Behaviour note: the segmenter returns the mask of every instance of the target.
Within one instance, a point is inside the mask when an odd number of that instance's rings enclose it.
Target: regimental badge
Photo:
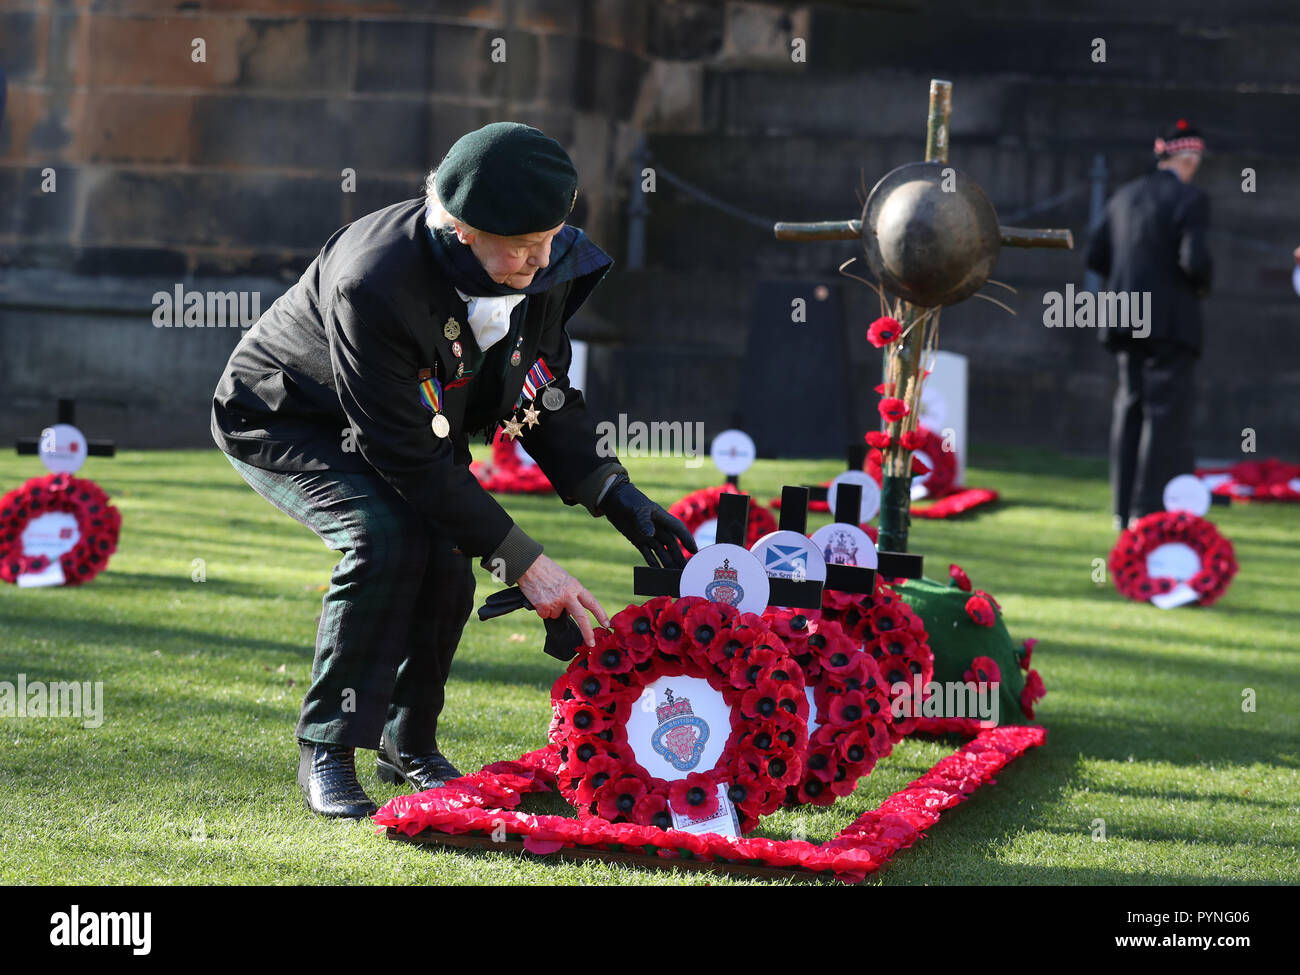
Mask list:
[[[456,373],[457,377],[463,377],[465,373],[465,365],[463,361],[458,363]]]
[[[667,689],[666,694],[666,703],[656,708],[656,714],[659,724],[651,737],[651,744],[655,751],[680,772],[688,772],[697,767],[710,734],[709,724],[694,713],[689,698],[675,699],[672,689]]]
[[[512,352],[510,359],[510,363],[512,367],[518,367],[521,362],[521,352],[517,349]]]
[[[459,341],[453,341],[451,347],[454,357],[460,358],[463,353],[463,347]]]
[[[443,333],[446,339],[450,340],[454,340],[458,338],[461,332],[461,327],[454,317],[448,319],[443,328]]]
[[[714,569],[714,580],[705,586],[705,597],[711,601],[725,603],[732,606],[738,606],[744,596],[744,590],[739,583],[737,570],[731,567],[729,559],[724,559],[722,565]]]
[[[858,547],[847,531],[835,531],[822,553],[827,564],[834,564],[854,566],[858,565]]]

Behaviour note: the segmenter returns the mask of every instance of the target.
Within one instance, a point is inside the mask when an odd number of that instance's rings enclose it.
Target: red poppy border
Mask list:
[[[668,512],[680,520],[692,534],[705,522],[717,518],[720,495],[741,493],[735,485],[725,484],[695,491],[680,499],[669,507]],[[778,524],[774,516],[765,508],[756,504],[750,505],[745,547],[749,548],[763,536],[778,529]]]
[[[486,490],[495,493],[549,493],[553,488],[548,478],[539,466],[525,466],[518,455],[515,441],[505,437],[504,433],[499,433],[493,444],[493,454],[490,462],[475,461],[471,463],[470,470]]]
[[[121,521],[120,511],[111,504],[106,493],[93,481],[77,478],[68,473],[51,473],[28,481],[0,498],[0,579],[13,584],[21,574],[46,570],[52,561],[47,557],[27,555],[21,551],[21,535],[31,520],[50,512],[68,512],[76,518],[80,535],[77,545],[60,557],[66,585],[79,585],[89,581],[105,568],[118,543]]]
[[[1150,513],[1121,534],[1110,554],[1109,567],[1117,590],[1126,597],[1141,602],[1149,601],[1152,595],[1170,592],[1177,583],[1170,577],[1151,578],[1145,565],[1148,554],[1161,545],[1180,541],[1196,551],[1201,561],[1201,569],[1186,583],[1198,593],[1198,604],[1208,606],[1222,596],[1238,569],[1232,545],[1209,521],[1185,511]]]
[[[1007,726],[980,731],[971,741],[875,808],[863,814],[833,839],[819,846],[805,841],[701,835],[629,823],[614,823],[592,816],[577,818],[521,813],[515,809],[525,793],[549,791],[555,787],[560,758],[553,746],[525,754],[517,761],[495,763],[430,792],[395,797],[374,815],[374,820],[391,839],[460,834],[479,838],[481,847],[493,849],[493,837],[522,840],[524,849],[538,855],[593,849],[649,855],[657,867],[672,868],[675,862],[695,861],[723,871],[731,867],[767,866],[856,884],[883,867],[895,854],[919,841],[945,811],[961,803],[1027,750],[1044,744],[1047,730],[1038,726]]]

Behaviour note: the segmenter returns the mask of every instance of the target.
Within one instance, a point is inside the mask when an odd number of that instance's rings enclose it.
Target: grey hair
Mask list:
[[[450,229],[454,227],[455,219],[442,205],[436,190],[436,181],[437,169],[429,172],[424,183],[425,196],[429,211],[425,221],[431,229],[439,227]]]

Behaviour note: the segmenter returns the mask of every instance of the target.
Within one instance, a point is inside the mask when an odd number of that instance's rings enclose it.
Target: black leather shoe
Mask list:
[[[372,815],[378,808],[357,781],[353,747],[303,741],[300,740],[300,761],[298,769],[298,781],[304,792],[308,807],[318,815],[337,818],[362,818]]]
[[[377,776],[382,781],[393,784],[409,783],[415,791],[420,792],[438,788],[463,775],[438,750],[422,755],[412,755],[400,751],[384,737],[381,741],[377,761]]]

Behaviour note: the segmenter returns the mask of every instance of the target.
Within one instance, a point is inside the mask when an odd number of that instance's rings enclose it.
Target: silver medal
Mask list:
[[[564,395],[561,391],[554,387],[548,386],[542,394],[542,404],[549,410],[555,411],[559,409],[564,405],[565,399]]]
[[[440,438],[444,438],[448,436],[450,428],[447,418],[442,413],[436,413],[433,417],[431,423],[433,433]]]

